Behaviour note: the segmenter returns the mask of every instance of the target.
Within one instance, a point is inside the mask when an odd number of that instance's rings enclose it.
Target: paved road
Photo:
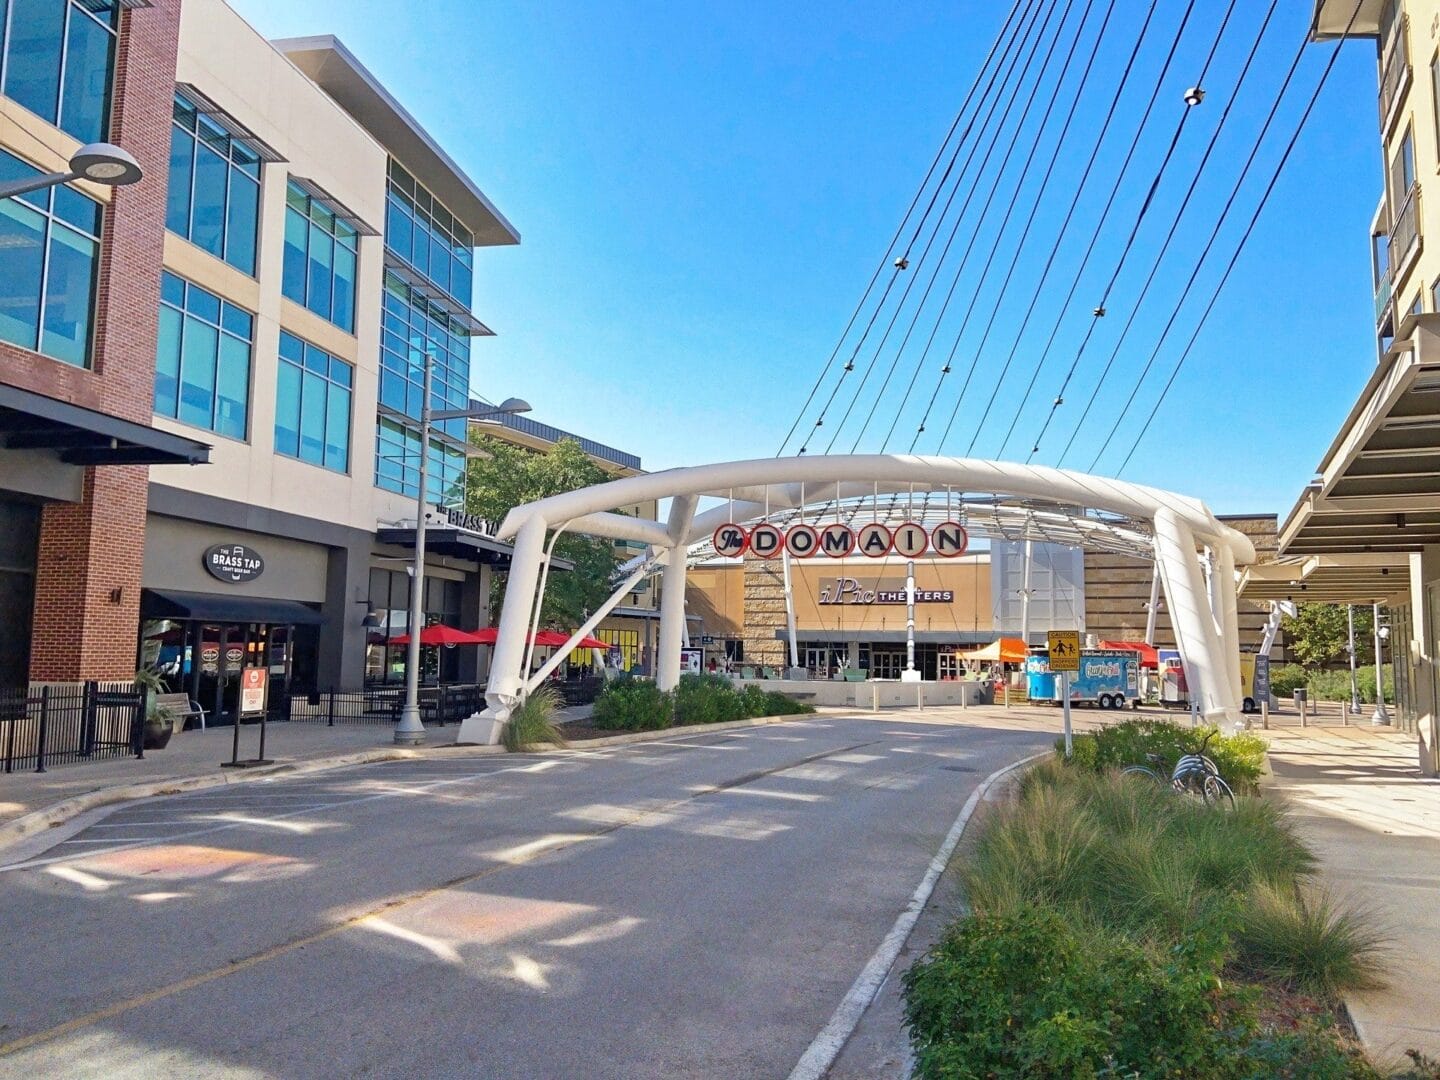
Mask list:
[[[965,800],[986,774],[1049,743],[1033,723],[975,725],[910,717],[816,719],[672,741],[554,755],[400,762],[135,803],[22,863],[0,868],[0,1076],[569,1077],[786,1077],[898,916]]]

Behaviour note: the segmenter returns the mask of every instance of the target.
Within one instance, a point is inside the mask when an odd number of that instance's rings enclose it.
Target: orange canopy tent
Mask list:
[[[957,652],[958,656],[967,661],[1000,662],[1007,663],[1022,663],[1027,659],[1028,650],[1022,639],[1002,637],[987,645],[975,650]]]

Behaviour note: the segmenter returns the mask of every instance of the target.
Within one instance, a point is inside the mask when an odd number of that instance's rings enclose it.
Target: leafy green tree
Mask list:
[[[466,511],[499,523],[514,506],[603,482],[612,477],[584,453],[577,441],[565,438],[544,452],[533,451],[472,430],[471,442],[487,456],[470,459],[466,476]],[[613,589],[610,583],[617,561],[614,545],[608,540],[564,533],[555,546],[555,556],[574,564],[574,571],[550,573],[542,605],[541,624],[572,629],[607,599]],[[507,574],[497,574],[491,591],[492,612],[497,616]]]
[[[1284,619],[1282,626],[1289,650],[1305,667],[1316,668],[1338,663],[1348,663],[1347,609],[1344,605],[1309,603],[1299,605],[1296,617]],[[1373,664],[1373,621],[1371,608],[1357,605],[1354,614],[1357,663]]]

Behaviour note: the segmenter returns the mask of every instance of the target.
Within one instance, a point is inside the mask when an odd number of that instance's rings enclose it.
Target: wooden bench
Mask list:
[[[184,721],[194,717],[199,717],[202,731],[206,730],[206,711],[196,702],[183,693],[158,694],[155,699],[158,707],[168,710],[181,723],[175,728],[176,734],[184,727]]]

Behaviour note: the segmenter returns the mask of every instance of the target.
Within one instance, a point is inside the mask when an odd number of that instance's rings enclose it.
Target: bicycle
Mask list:
[[[1198,797],[1207,805],[1215,805],[1234,811],[1236,804],[1233,791],[1220,774],[1214,762],[1204,752],[1209,742],[1218,732],[1213,730],[1206,734],[1198,750],[1181,756],[1170,773],[1168,785],[1177,794]],[[1159,754],[1148,753],[1146,757],[1149,765],[1129,765],[1121,769],[1122,775],[1144,776],[1160,787],[1167,786],[1162,774],[1164,760]]]

